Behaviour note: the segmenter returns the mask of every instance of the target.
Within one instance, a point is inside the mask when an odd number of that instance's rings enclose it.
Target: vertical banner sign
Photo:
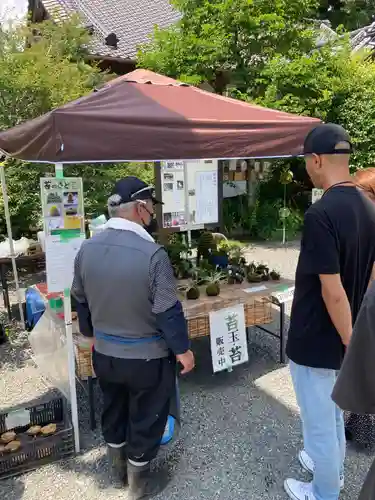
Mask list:
[[[246,332],[244,306],[240,304],[232,307],[211,312],[209,316],[210,326],[211,353],[212,357],[213,371],[217,372],[230,369],[233,367],[248,361],[248,353]]]
[[[73,278],[75,257],[85,237],[84,204],[82,178],[49,178],[40,179],[42,208],[45,236],[46,266],[48,292],[61,292],[71,287]]]

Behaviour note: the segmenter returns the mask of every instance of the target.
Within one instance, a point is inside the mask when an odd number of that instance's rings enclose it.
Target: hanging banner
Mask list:
[[[42,209],[44,225],[47,280],[48,293],[61,292],[65,289],[71,287],[74,270],[74,259],[85,237],[85,229],[83,187],[81,178],[53,178],[49,177],[40,179]]]
[[[248,361],[248,352],[245,321],[244,306],[240,304],[229,308],[214,311],[209,314],[210,328],[211,352],[213,368],[213,372],[217,372],[230,369],[234,366],[244,363]]]

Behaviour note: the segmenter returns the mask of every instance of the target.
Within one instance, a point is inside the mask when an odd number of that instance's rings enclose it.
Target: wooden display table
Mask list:
[[[288,289],[292,289],[294,283],[289,280],[283,280],[276,282],[265,282],[254,284],[245,283],[241,285],[222,285],[220,295],[216,297],[207,297],[204,291],[206,287],[202,287],[200,299],[194,300],[187,300],[180,296],[188,326],[190,339],[197,339],[210,335],[209,312],[215,311],[240,304],[244,304],[246,327],[256,326],[265,332],[277,338],[280,343],[280,362],[285,363],[285,301],[280,297]],[[92,353],[86,338],[79,333],[78,324],[75,314],[73,312],[73,336],[75,348],[76,370],[77,378],[83,381],[87,381],[91,428],[95,429],[95,413],[93,391],[93,382],[96,377],[92,365]],[[280,312],[280,330],[278,335],[263,326],[273,322],[272,311],[273,305],[278,307]],[[46,302],[52,298],[56,298],[60,294],[47,294],[47,285],[43,283],[34,286]],[[62,320],[65,316],[61,312],[56,315]],[[278,294],[281,300],[277,299]]]
[[[208,297],[205,293],[205,286],[201,287],[201,293],[199,299],[195,300],[188,300],[181,297],[183,307],[189,330],[189,338],[194,339],[210,335],[209,313],[215,311],[240,304],[244,304],[245,320],[246,327],[256,326],[263,331],[278,339],[280,343],[280,363],[285,363],[285,345],[286,341],[285,328],[285,301],[292,299],[288,295],[293,292],[294,286],[294,282],[290,280],[284,280],[277,281],[268,281],[250,284],[247,282],[235,285],[231,285],[225,284],[221,285],[220,295],[216,297]],[[279,319],[280,325],[278,334],[268,329],[264,325],[273,323],[272,310],[272,306],[276,306],[279,310]]]
[[[260,324],[272,323],[272,308],[270,298],[271,290],[276,289],[276,285],[272,285],[271,282],[266,283],[269,289],[260,291],[251,292],[252,287],[255,289],[265,285],[263,282],[252,286],[247,282],[240,285],[229,285],[225,283],[220,285],[220,295],[213,297],[208,297],[205,292],[205,286],[201,286],[199,299],[195,300],[188,300],[181,296],[181,300],[188,325],[189,333],[189,337],[192,339],[210,335],[209,316],[209,312],[216,311],[240,304],[244,304],[245,322],[247,327]],[[280,287],[280,282],[276,283]]]

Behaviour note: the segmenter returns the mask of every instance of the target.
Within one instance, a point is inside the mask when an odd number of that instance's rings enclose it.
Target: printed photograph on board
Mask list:
[[[185,214],[184,212],[171,212],[169,213],[164,213],[163,218],[163,225],[165,228],[172,227],[177,227],[186,225],[186,221]]]
[[[63,201],[60,193],[56,191],[52,192],[50,192],[47,194],[46,203],[49,204],[53,204],[51,203],[57,204],[61,204],[62,202]]]
[[[64,197],[64,205],[67,206],[74,205],[78,205],[79,201],[78,194],[78,192],[72,191],[68,191],[70,192],[65,192],[63,193]]]
[[[47,214],[45,214],[49,217],[61,217],[62,213],[62,208],[59,204],[53,203],[48,203],[46,209],[47,207]]]

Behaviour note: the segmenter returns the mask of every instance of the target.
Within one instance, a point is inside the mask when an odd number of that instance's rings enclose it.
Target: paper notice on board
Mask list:
[[[61,235],[53,235],[46,238],[45,246],[46,250],[46,261],[47,281],[48,293],[61,292],[66,288],[70,288],[72,284],[74,271],[74,261],[80,247],[85,238],[85,235],[69,238],[61,237]]]
[[[206,172],[197,172],[195,178],[196,211],[195,218],[195,223],[198,224],[218,223],[218,188],[217,171],[208,171]]]

